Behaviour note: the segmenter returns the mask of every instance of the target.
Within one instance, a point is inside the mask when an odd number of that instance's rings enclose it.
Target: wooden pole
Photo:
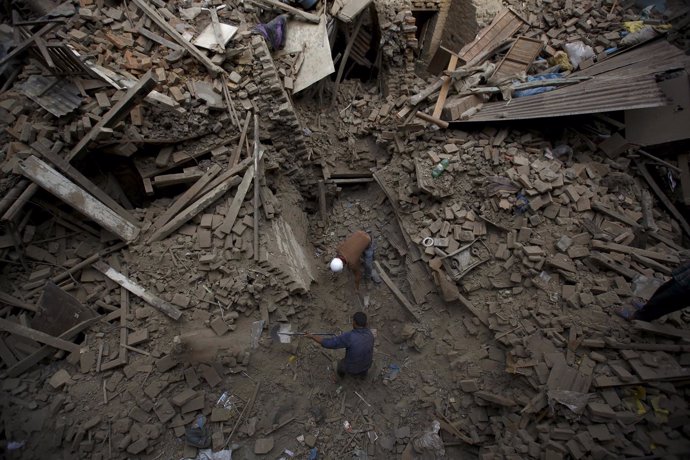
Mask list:
[[[254,192],[253,202],[254,206],[254,218],[253,238],[254,252],[253,257],[255,261],[259,261],[259,209],[260,201],[259,197],[260,191],[260,178],[259,155],[260,151],[259,134],[259,121],[258,114],[254,113]]]

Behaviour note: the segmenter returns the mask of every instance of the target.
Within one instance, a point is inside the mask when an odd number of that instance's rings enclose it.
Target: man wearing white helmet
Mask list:
[[[362,265],[366,275],[376,281],[376,275],[373,271],[372,262],[373,264],[374,247],[371,236],[367,233],[361,230],[352,234],[337,247],[337,255],[329,264],[331,271],[338,273],[346,266],[351,270],[355,278],[355,288],[358,292],[360,283],[362,276]]]

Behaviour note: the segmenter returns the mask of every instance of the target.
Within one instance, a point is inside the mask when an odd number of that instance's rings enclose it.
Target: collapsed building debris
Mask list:
[[[0,30],[0,117],[2,148],[0,219],[0,394],[3,455],[9,458],[46,458],[51,455],[103,458],[204,458],[208,450],[235,458],[556,458],[683,457],[690,449],[688,426],[688,313],[677,310],[661,322],[624,322],[613,309],[649,299],[688,256],[690,185],[687,139],[689,105],[688,10],[676,5],[634,8],[632,2],[549,0],[523,2],[344,0],[287,4],[271,0],[188,2],[85,0],[53,3],[48,1],[9,2]],[[376,336],[373,366],[365,380],[330,382],[336,354],[297,340],[271,341],[270,330],[345,330],[358,310],[365,311]],[[367,231],[376,245],[375,270],[383,282],[355,293],[347,276],[334,277],[323,268],[340,240],[359,228]]]

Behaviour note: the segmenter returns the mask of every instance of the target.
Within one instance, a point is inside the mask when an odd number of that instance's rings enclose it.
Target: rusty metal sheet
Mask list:
[[[684,55],[681,50],[662,39],[611,57],[583,71],[573,73],[572,76],[592,76],[592,79],[545,93],[513,99],[509,101],[498,101],[485,104],[480,112],[467,120],[459,120],[453,123],[479,122],[545,118],[648,108],[665,106],[669,104],[669,100],[656,81],[656,75],[666,71],[690,66],[690,57]]]

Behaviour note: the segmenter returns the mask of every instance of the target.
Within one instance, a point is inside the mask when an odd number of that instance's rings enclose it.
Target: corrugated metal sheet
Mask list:
[[[690,65],[690,58],[677,48],[664,40],[660,39],[612,57],[580,72],[575,72],[572,76],[592,76],[591,80],[545,93],[511,100],[486,103],[478,113],[468,120],[456,121],[451,123],[461,123],[546,118],[664,106],[670,102],[656,83],[655,75],[664,71],[679,68]]]
[[[82,99],[79,94],[78,88],[68,80],[57,77],[48,77],[41,75],[32,75],[19,87],[25,95],[37,103],[46,110],[57,117],[63,116],[73,111],[81,105]]]

